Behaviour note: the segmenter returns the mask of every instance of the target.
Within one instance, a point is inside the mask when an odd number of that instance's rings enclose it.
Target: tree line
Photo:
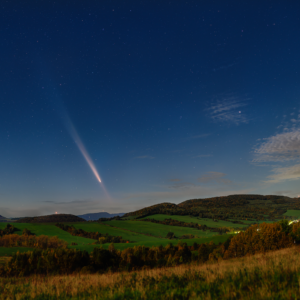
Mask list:
[[[231,228],[223,227],[216,228],[214,227],[208,227],[208,226],[204,224],[200,224],[192,222],[185,222],[169,218],[163,220],[159,220],[151,218],[146,218],[138,221],[143,221],[155,223],[165,225],[175,226],[186,227],[192,228],[200,230],[208,230],[222,234],[228,232],[233,230]]]
[[[3,230],[0,230],[0,237],[4,236],[5,235],[13,234],[15,231],[19,231],[20,230],[16,228],[12,225],[8,223]]]
[[[73,236],[77,236],[97,240],[100,244],[109,243],[129,243],[129,241],[122,238],[122,236],[112,236],[108,234],[102,234],[98,232],[88,232],[82,229],[79,229],[75,228],[72,224],[71,226],[61,223],[56,223],[55,226],[69,233]]]

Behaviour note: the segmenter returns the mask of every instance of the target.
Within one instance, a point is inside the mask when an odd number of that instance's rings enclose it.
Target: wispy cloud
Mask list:
[[[224,65],[214,68],[213,69],[214,72],[221,70],[230,68],[231,67],[232,67],[238,63],[232,63],[230,64]]]
[[[231,184],[232,182],[232,181],[223,177],[228,176],[224,173],[216,172],[209,172],[196,179],[201,183],[209,183],[213,182],[225,184]]]
[[[275,191],[274,194],[277,195],[287,195],[294,194],[294,192],[290,190],[282,190],[278,191]]]
[[[300,129],[292,130],[288,132],[280,133],[265,139],[263,141],[254,151],[256,157],[254,158],[253,162],[271,162],[269,161],[277,162],[281,162],[299,159],[300,155]]]
[[[88,199],[82,199],[84,200],[80,200],[64,201],[50,201],[52,200],[42,201],[45,203],[49,203],[59,205],[81,205],[81,204],[85,205],[90,204],[94,204],[95,202],[94,200]]]
[[[273,183],[271,184],[282,182],[288,180],[299,180],[300,178],[300,164],[296,164],[296,165],[288,167],[275,168],[272,170],[274,174],[268,176],[268,180],[265,181],[265,183]]]
[[[222,97],[222,99],[216,99],[218,100],[212,102],[213,104],[206,110],[210,112],[210,114],[209,112],[211,118],[215,121],[220,122],[226,122],[233,123],[237,125],[241,123],[248,123],[248,120],[245,114],[241,109],[241,108],[246,106],[247,105],[246,101],[250,99],[241,99],[235,96],[230,96],[228,97]]]
[[[195,186],[195,184],[188,182],[179,182],[181,183],[177,183],[171,186],[168,187],[172,188],[179,189],[185,188],[189,188]]]
[[[191,186],[188,188],[176,189],[172,188],[166,191],[157,191],[130,193],[126,194],[125,198],[128,202],[130,199],[139,204],[135,206],[137,209],[151,205],[149,203],[153,205],[158,203],[167,202],[178,203],[190,199],[211,197],[231,195],[234,194],[247,194],[253,192],[253,189],[250,188],[246,189],[235,189],[227,188],[230,186],[211,187],[200,185],[202,186]],[[141,206],[144,201],[145,205]]]
[[[134,158],[136,159],[154,159],[155,157],[147,155],[142,155],[144,156],[138,156]]]

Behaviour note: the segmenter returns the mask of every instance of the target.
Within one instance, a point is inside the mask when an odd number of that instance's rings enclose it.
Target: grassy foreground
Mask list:
[[[84,275],[58,276],[0,279],[0,299],[298,299],[300,295],[300,259],[299,246],[238,259],[234,259],[200,265],[182,265],[170,268],[146,270],[133,273],[124,273]]]

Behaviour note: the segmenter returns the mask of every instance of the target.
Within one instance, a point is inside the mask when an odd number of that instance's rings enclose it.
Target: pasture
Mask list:
[[[129,231],[122,228],[116,228],[109,226],[110,222],[107,223],[107,225],[95,222],[93,223],[87,222],[89,223],[77,223],[73,224],[75,228],[79,229],[79,228],[89,232],[98,232],[102,234],[108,234],[114,236],[122,236],[123,239],[134,242],[140,242],[145,241],[145,239],[150,242],[154,242],[154,243],[160,240],[159,238],[150,236],[146,236],[140,233],[134,232]]]
[[[45,224],[29,223],[10,223],[20,230],[15,232],[15,234],[17,234],[21,235],[24,228],[25,229],[26,228],[36,235],[39,236],[39,235],[56,236],[60,239],[64,240],[65,241],[69,244],[73,242],[80,244],[86,244],[95,242],[94,240],[75,236],[73,236],[69,233],[65,231],[64,231],[57,227],[52,223]],[[0,229],[4,229],[7,223],[0,223]]]
[[[300,218],[300,210],[287,210],[287,212],[283,214],[286,216],[295,217],[297,218]]]
[[[236,228],[244,228],[252,224],[259,224],[264,222],[267,223],[272,223],[275,221],[263,220],[265,221],[259,220],[260,221],[241,220],[242,224],[234,223],[230,220],[231,221],[218,220],[214,220],[206,218],[201,218],[188,215],[183,216],[177,215],[176,215],[157,214],[146,217],[140,219],[154,219],[159,221],[163,221],[166,219],[172,219],[183,222],[189,223],[193,222],[202,225],[206,225],[206,226],[214,228],[227,227],[235,229]],[[292,211],[296,216],[298,211],[298,213],[300,218],[300,210],[294,210],[296,211]]]
[[[176,246],[179,240],[180,239],[160,239],[154,242],[155,241],[148,241],[145,239],[144,241],[133,243],[118,243],[114,244],[115,249],[122,250],[132,247],[137,246],[154,247],[152,246],[157,247],[161,245],[166,246],[171,243]],[[195,242],[199,244],[204,243],[208,243],[212,241],[216,244],[225,242],[230,236],[230,234],[225,234],[223,235],[218,235],[207,238],[182,239],[180,241],[187,243],[188,246],[192,246]],[[68,246],[68,248],[74,249],[85,250],[89,252],[90,253],[96,247],[100,247],[100,245],[78,245],[74,246]],[[104,249],[108,249],[108,248],[110,244],[109,243],[101,245]]]
[[[227,221],[220,220],[214,221],[211,219],[206,218],[202,218],[186,215],[185,216],[175,215],[157,214],[142,218],[143,219],[154,219],[160,221],[162,221],[166,219],[172,219],[183,222],[189,223],[191,222],[196,223],[201,225],[205,225],[209,227],[219,228],[222,227],[229,227],[234,228],[245,227],[249,225],[247,224],[237,224]]]
[[[223,242],[230,236],[228,235],[219,235],[214,232],[198,230],[193,228],[157,224],[149,222],[139,221],[106,221],[105,224],[95,222],[77,223],[65,223],[71,225],[78,229],[82,229],[89,232],[97,232],[114,236],[122,236],[122,238],[131,242],[127,243],[118,243],[114,244],[115,248],[122,250],[130,247],[139,246],[144,246],[149,247],[162,245],[165,246],[170,243],[177,244],[179,239],[167,239],[166,236],[169,231],[173,232],[177,238],[183,235],[191,234],[196,237],[192,239],[181,239],[181,240],[191,246],[194,242],[203,243],[212,241],[216,243]],[[73,236],[69,233],[58,228],[52,223],[45,224],[25,223],[11,223],[19,230],[14,233],[21,235],[24,228],[28,229],[37,236],[42,235],[55,236],[67,242],[69,248],[83,250],[90,252],[96,247],[100,247],[100,244],[94,245],[95,240],[82,237]],[[26,252],[33,249],[24,247],[14,247],[10,248],[0,247],[0,256],[12,255],[18,251],[22,252]],[[7,223],[0,223],[0,229],[4,229]],[[102,247],[107,249],[109,247],[109,243],[101,245]],[[78,245],[71,245],[72,242]]]
[[[140,233],[145,235],[149,235],[161,238],[165,238],[168,232],[173,232],[177,238],[180,238],[181,236],[190,234],[195,236],[195,238],[204,238],[211,237],[218,234],[210,231],[205,231],[187,227],[173,226],[169,225],[165,225],[148,222],[132,220],[133,221],[120,221],[114,220],[112,221],[103,222],[106,224],[120,228],[129,230],[131,231]]]

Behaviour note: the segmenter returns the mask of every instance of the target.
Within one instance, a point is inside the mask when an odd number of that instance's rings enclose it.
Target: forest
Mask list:
[[[65,231],[69,232],[72,236],[76,236],[88,238],[96,240],[101,244],[110,243],[126,243],[130,242],[124,239],[120,236],[112,236],[108,234],[102,234],[98,232],[88,232],[82,229],[77,229],[72,225],[70,226],[62,223],[58,223],[54,225]]]

